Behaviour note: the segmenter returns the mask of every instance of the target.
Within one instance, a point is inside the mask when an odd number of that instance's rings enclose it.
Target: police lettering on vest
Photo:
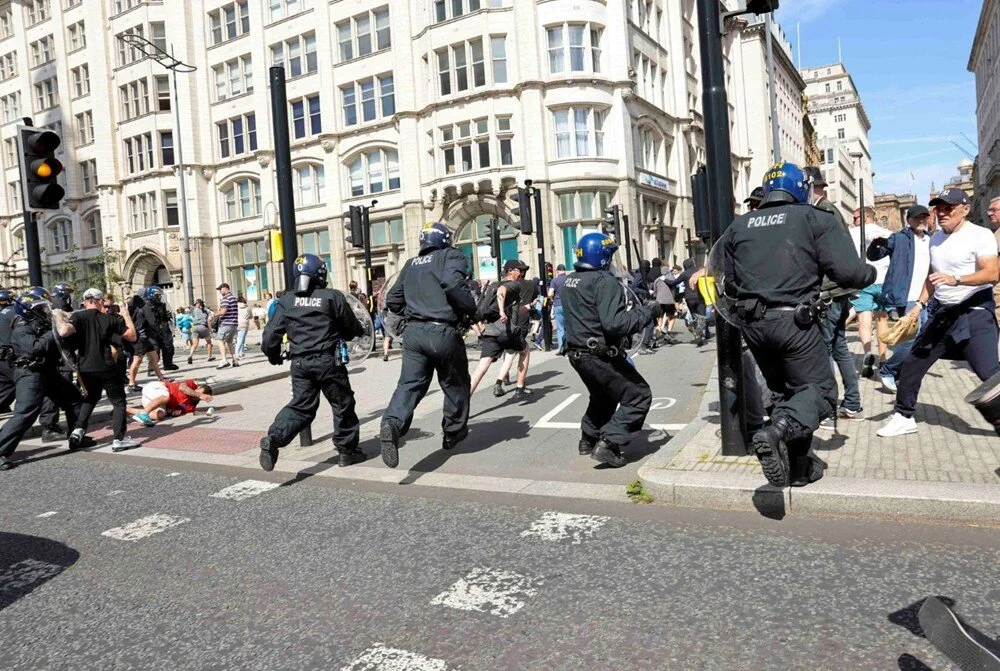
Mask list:
[[[300,297],[296,297],[294,303],[295,307],[317,308],[322,305],[322,298]]]
[[[753,228],[782,225],[786,222],[786,214],[784,213],[777,214],[756,216],[750,218],[747,224],[747,228]]]

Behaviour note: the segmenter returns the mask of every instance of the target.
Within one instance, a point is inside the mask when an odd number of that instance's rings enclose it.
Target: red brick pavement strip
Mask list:
[[[192,452],[220,454],[234,454],[258,448],[259,441],[267,432],[188,426],[180,427],[164,424],[151,427],[130,428],[130,436],[145,448],[164,449]],[[99,443],[112,439],[112,432],[109,426],[89,433]]]

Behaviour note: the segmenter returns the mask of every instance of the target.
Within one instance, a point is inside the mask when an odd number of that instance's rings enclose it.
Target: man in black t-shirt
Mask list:
[[[120,350],[124,342],[135,342],[137,335],[129,310],[122,311],[120,316],[104,313],[102,304],[103,294],[100,290],[92,288],[84,293],[84,309],[73,313],[70,319],[76,331],[79,374],[87,392],[81,407],[77,424],[70,436],[71,445],[81,444],[91,415],[103,391],[113,406],[112,425],[114,436],[112,449],[116,452],[140,446],[125,435],[126,427],[126,395],[123,381],[112,352],[112,346]]]
[[[529,325],[528,308],[523,305],[522,298],[525,294],[525,286],[521,281],[529,266],[520,261],[511,259],[504,264],[504,282],[498,287],[496,299],[500,317],[486,326],[482,333],[481,359],[478,368],[473,372],[471,389],[473,394],[493,362],[502,358],[504,352],[523,353],[526,347],[525,340]],[[515,394],[515,400],[523,400],[529,394],[524,388],[524,375],[527,369],[527,359],[522,355],[523,367],[519,362],[518,379],[518,388]],[[494,389],[495,395],[503,395],[502,383],[500,383],[499,393]]]

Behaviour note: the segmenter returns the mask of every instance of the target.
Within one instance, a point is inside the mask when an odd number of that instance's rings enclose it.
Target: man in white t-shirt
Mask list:
[[[890,265],[882,286],[882,304],[888,309],[894,309],[904,314],[912,309],[922,292],[930,268],[930,243],[931,235],[928,229],[931,217],[929,210],[925,206],[917,205],[908,210],[906,216],[907,227],[887,238],[877,238],[868,249],[868,261],[889,257]],[[884,387],[892,392],[896,392],[896,382],[903,362],[909,354],[913,340],[895,345],[891,358],[883,362],[879,373]],[[920,327],[925,323],[926,312],[921,312]]]
[[[962,189],[953,188],[929,202],[938,218],[939,227],[930,240],[930,273],[919,298],[908,314],[916,318],[927,307],[929,320],[918,336],[900,372],[894,412],[888,424],[878,431],[880,437],[891,437],[917,432],[917,426],[913,417],[922,378],[936,361],[944,357],[965,360],[982,382],[1000,372],[1000,362],[997,355],[998,331],[992,287],[998,280],[998,243],[992,232],[965,219],[972,209],[967,195]]]
[[[888,330],[887,308],[882,304],[882,285],[889,267],[889,258],[884,258],[870,263],[877,271],[876,282],[861,290],[851,302],[858,318],[858,328],[859,336],[864,352],[861,376],[869,378],[874,375],[876,358],[873,348],[872,327],[874,318],[877,333],[882,334]],[[871,243],[878,238],[887,238],[893,233],[885,228],[875,224],[875,209],[865,206],[864,244],[861,240],[861,210],[855,210],[849,231],[860,258],[866,258],[866,251]],[[880,358],[884,358],[887,353],[887,346],[879,341],[878,348]]]

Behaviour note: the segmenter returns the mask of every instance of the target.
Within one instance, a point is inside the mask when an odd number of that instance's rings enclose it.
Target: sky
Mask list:
[[[977,152],[976,97],[974,75],[967,70],[972,43],[983,4],[983,0],[781,0],[776,16],[798,56],[797,25],[801,38],[801,67],[814,67],[838,62],[838,37],[843,61],[858,88],[872,126],[869,136],[877,193],[911,193],[911,178],[918,202],[926,205],[932,182],[940,189],[944,182],[957,174],[957,165],[967,155],[952,143],[956,142],[974,157]]]

